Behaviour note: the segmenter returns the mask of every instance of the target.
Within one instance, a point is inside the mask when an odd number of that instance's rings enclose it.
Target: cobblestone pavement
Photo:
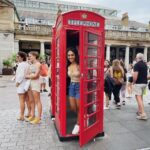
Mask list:
[[[19,113],[19,105],[18,98],[14,84],[11,80],[11,76],[4,76],[0,78],[0,150],[76,150],[81,149],[79,146],[78,141],[59,142],[53,123],[50,118],[49,109],[49,102],[48,93],[42,93],[41,98],[43,106],[43,114],[42,123],[39,125],[32,125],[26,122],[20,122],[16,120]],[[95,142],[92,141],[82,148],[84,150],[134,150],[139,149],[146,148],[150,147],[150,119],[147,121],[142,121],[136,120],[136,116],[135,113],[137,109],[137,106],[135,102],[134,98],[130,99],[127,99],[126,105],[122,106],[121,110],[111,109],[109,110],[105,110],[105,138],[97,138]],[[144,99],[147,113],[150,117],[150,105],[146,104],[150,101],[149,95],[144,97]]]

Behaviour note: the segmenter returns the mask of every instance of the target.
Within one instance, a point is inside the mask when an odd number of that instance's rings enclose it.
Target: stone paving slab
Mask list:
[[[41,98],[43,106],[43,114],[42,123],[39,125],[32,125],[26,122],[20,122],[16,120],[19,113],[19,102],[14,83],[11,80],[11,76],[3,76],[0,80],[0,120],[1,118],[0,125],[0,150],[81,150],[79,149],[86,150],[135,150],[150,147],[150,120],[146,121],[142,121],[136,120],[136,114],[137,106],[134,98],[126,100],[126,105],[122,106],[121,110],[112,109],[108,110],[105,110],[104,126],[105,130],[105,138],[97,138],[96,141],[92,141],[90,142],[82,148],[79,147],[78,141],[73,141],[61,142],[59,141],[54,127],[53,122],[50,118],[49,109],[50,101],[47,93],[42,93]],[[149,92],[144,98],[147,113],[150,117],[150,105],[146,104],[150,101],[149,96]],[[112,107],[114,105],[111,103]]]

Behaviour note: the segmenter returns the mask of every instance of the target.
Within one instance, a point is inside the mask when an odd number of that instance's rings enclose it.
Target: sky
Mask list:
[[[119,10],[119,12],[118,16],[121,17],[123,13],[128,12],[129,18],[130,20],[134,20],[140,22],[148,24],[150,20],[150,0],[64,0],[62,1],[76,2],[92,4],[98,4],[102,6],[108,7],[110,8]]]

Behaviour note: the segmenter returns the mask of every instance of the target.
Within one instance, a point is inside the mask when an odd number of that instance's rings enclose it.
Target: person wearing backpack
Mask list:
[[[40,92],[48,92],[46,88],[47,79],[48,75],[48,66],[44,60],[41,61],[41,65],[40,78],[41,88]]]

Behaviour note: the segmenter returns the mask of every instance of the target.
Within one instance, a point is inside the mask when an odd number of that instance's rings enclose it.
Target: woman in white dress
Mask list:
[[[27,82],[27,79],[25,79],[25,76],[28,70],[29,66],[29,65],[26,60],[26,53],[19,51],[21,52],[18,52],[17,58],[19,62],[16,72],[15,80],[17,89],[17,93],[19,97],[20,103],[20,115],[17,119],[21,121],[25,120],[24,119],[25,103],[25,96],[26,98],[25,94],[26,94],[25,86]]]

